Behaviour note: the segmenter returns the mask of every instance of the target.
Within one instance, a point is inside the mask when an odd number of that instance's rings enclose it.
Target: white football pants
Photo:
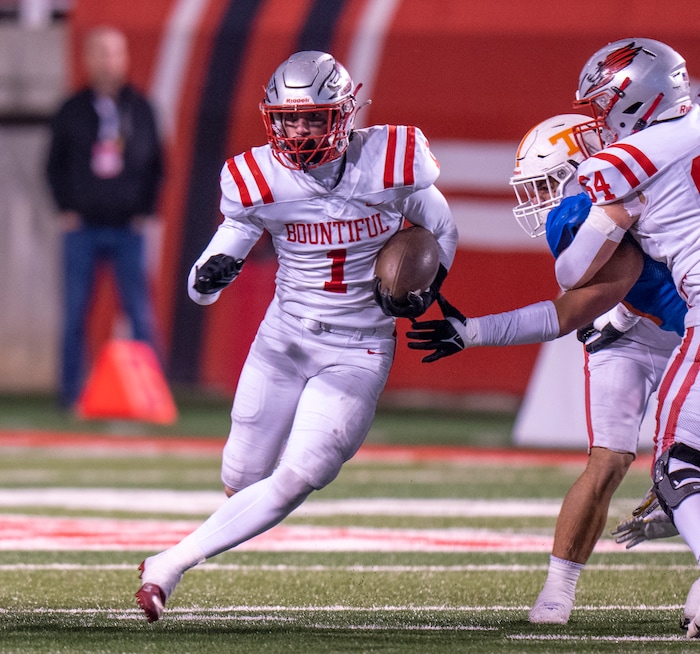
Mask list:
[[[636,455],[640,428],[650,398],[657,389],[671,354],[680,341],[680,337],[674,332],[665,332],[646,319],[642,319],[617,341],[597,352],[586,356],[585,379],[586,409],[589,437],[589,447],[601,447],[617,452],[628,452]]]
[[[279,462],[293,471],[315,489],[322,488],[335,478],[344,462],[352,457],[365,439],[374,417],[378,398],[384,387],[394,358],[395,344],[394,328],[364,329],[336,328],[313,321],[299,319],[283,312],[273,300],[258,331],[241,374],[233,403],[231,431],[223,453],[222,482],[231,489],[240,490],[270,475]]]

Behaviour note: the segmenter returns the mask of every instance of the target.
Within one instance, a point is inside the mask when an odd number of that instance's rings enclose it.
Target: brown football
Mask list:
[[[429,230],[419,226],[411,226],[396,233],[387,241],[378,254],[375,266],[375,275],[380,281],[380,290],[387,289],[393,298],[399,302],[405,300],[409,291],[421,291],[427,289],[434,280],[439,267],[439,250],[436,238]]]

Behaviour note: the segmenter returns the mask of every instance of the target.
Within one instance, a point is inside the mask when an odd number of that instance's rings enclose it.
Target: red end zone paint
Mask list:
[[[100,450],[147,453],[200,454],[208,455],[221,453],[226,438],[164,437],[148,437],[92,433],[46,432],[19,430],[0,431],[0,447],[61,449],[70,448],[95,451]],[[353,458],[357,461],[384,461],[390,463],[409,463],[425,461],[441,461],[465,464],[474,463],[522,466],[527,465],[576,465],[585,466],[588,457],[585,452],[575,451],[522,449],[514,448],[485,448],[423,445],[413,446],[365,444]],[[633,465],[649,467],[652,462],[652,453],[640,453]]]

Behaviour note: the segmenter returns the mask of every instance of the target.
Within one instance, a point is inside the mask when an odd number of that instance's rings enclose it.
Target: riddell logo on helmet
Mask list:
[[[610,82],[616,74],[631,64],[637,55],[642,50],[642,46],[635,47],[633,42],[608,54],[605,59],[597,64],[597,68],[595,72],[588,75],[586,78],[592,85],[585,91],[584,96],[585,97]]]
[[[309,105],[314,104],[314,102],[310,96],[307,96],[299,98],[289,98],[285,100],[285,104],[300,105],[298,104]]]

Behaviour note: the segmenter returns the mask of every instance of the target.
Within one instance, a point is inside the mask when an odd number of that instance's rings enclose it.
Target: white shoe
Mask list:
[[[687,626],[687,638],[691,639],[695,639],[700,638],[700,609],[697,614],[690,620]]]
[[[688,624],[691,622],[698,612],[700,608],[700,577],[692,585],[687,596],[684,608],[683,616],[681,620],[681,628],[687,628]]]
[[[528,618],[530,623],[537,624],[567,624],[573,607],[573,601],[567,598],[549,599],[543,599],[539,597],[530,611]]]

